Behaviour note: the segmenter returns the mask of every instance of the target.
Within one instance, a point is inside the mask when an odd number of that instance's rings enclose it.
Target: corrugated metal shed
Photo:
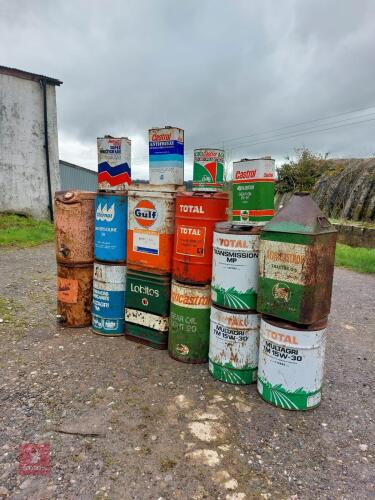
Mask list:
[[[97,179],[97,172],[83,167],[78,166],[62,160],[59,160],[60,172],[61,186],[61,190],[75,190],[96,191],[98,186]]]

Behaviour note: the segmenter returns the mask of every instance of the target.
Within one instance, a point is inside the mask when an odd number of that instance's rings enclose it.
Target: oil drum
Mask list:
[[[207,148],[194,149],[193,181],[193,191],[220,191],[223,189],[224,179],[224,150]]]

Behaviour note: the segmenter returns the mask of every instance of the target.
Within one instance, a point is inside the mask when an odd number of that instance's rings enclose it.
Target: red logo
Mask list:
[[[142,301],[142,303],[144,306],[148,306],[148,299],[147,298],[143,298]]]
[[[41,444],[27,443],[19,445],[19,463],[18,474],[23,475],[46,475],[50,474],[51,463],[50,456],[50,444]]]
[[[145,228],[152,226],[157,219],[158,213],[154,205],[150,200],[146,200],[139,201],[134,210],[134,215],[137,223],[141,226]]]

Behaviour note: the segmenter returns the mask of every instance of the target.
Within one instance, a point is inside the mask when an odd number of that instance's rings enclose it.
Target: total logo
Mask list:
[[[149,200],[142,200],[137,203],[134,209],[134,216],[136,221],[141,227],[148,228],[154,224],[158,217],[158,213],[154,204]]]
[[[111,222],[114,219],[115,215],[115,207],[114,203],[108,208],[106,203],[102,208],[102,204],[100,203],[96,211],[96,220],[101,221]]]

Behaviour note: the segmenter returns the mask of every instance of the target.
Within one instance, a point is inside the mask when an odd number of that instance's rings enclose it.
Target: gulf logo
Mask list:
[[[148,200],[140,200],[137,204],[134,209],[134,214],[136,222],[142,227],[147,228],[153,225],[157,218],[158,214],[154,204]]]

